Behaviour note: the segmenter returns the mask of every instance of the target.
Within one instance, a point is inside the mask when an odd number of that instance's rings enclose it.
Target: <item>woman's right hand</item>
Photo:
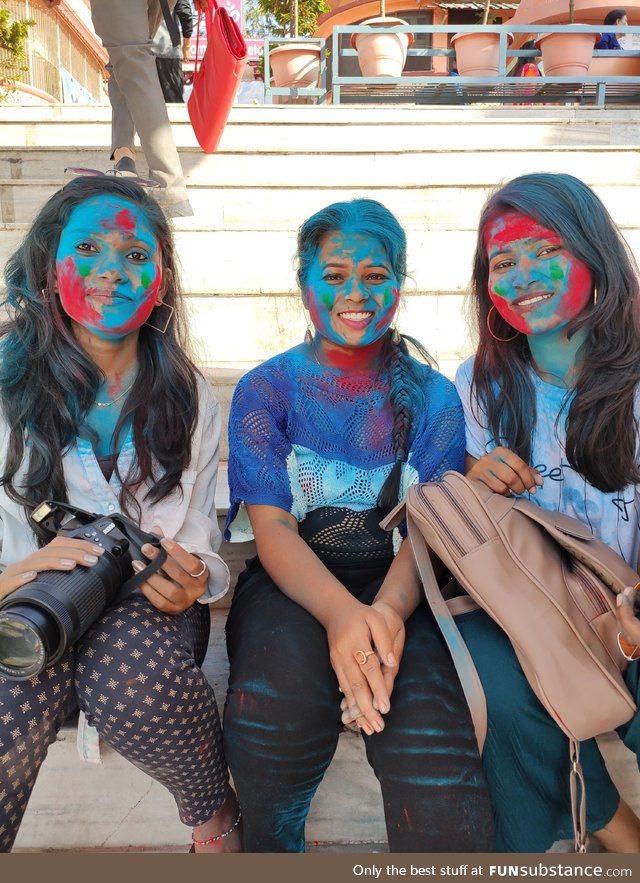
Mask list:
[[[519,495],[527,491],[535,495],[536,488],[543,485],[543,477],[516,454],[507,448],[499,446],[477,460],[468,454],[466,460],[466,477],[472,480],[482,481],[493,492],[507,496],[511,493]]]
[[[5,596],[34,580],[39,572],[50,570],[65,571],[71,571],[78,565],[90,567],[97,563],[104,550],[99,546],[84,540],[61,536],[57,536],[46,545],[19,562],[9,565],[0,575],[0,598]]]
[[[337,611],[327,629],[330,657],[347,708],[357,707],[359,711],[357,718],[358,725],[369,735],[384,729],[383,715],[390,709],[390,690],[387,685],[386,671],[397,669],[399,660],[394,649],[394,644],[401,647],[402,643],[397,641],[397,630],[393,633],[385,616],[374,608],[353,599],[347,606]],[[404,627],[401,622],[400,629],[404,634]],[[357,661],[364,655],[364,661]]]

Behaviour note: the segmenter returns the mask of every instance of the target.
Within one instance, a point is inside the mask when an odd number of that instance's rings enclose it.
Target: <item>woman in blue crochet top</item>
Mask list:
[[[258,555],[239,578],[226,630],[231,669],[225,716],[225,748],[243,811],[245,848],[254,852],[303,852],[305,822],[311,800],[333,756],[342,727],[341,713],[358,703],[368,759],[381,783],[390,849],[397,852],[489,852],[493,847],[492,817],[470,718],[450,659],[422,597],[410,550],[400,535],[383,532],[378,523],[404,495],[409,484],[440,477],[446,469],[463,469],[465,440],[462,410],[453,385],[426,363],[410,356],[407,340],[393,326],[406,273],[406,237],[396,218],[378,202],[362,199],[328,206],[303,223],[298,236],[298,283],[316,333],[309,328],[304,342],[249,372],[238,384],[231,409],[229,474],[231,501],[226,537],[239,541],[255,536]]]

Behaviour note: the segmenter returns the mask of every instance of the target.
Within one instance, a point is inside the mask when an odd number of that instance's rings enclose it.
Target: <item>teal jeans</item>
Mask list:
[[[483,763],[491,797],[496,828],[496,850],[502,852],[545,852],[556,840],[574,838],[569,793],[569,740],[547,713],[529,686],[511,644],[505,634],[483,610],[456,617],[456,622],[473,658],[487,697],[489,728],[483,755]],[[620,798],[606,768],[594,738],[580,744],[580,754],[586,785],[588,831],[594,832],[604,827],[616,812]],[[640,756],[640,723],[637,714],[632,721],[618,730],[628,748]],[[632,693],[637,699],[639,692],[638,662],[629,667],[626,680]]]

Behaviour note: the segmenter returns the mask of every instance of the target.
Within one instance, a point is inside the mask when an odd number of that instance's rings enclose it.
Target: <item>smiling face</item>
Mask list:
[[[365,347],[381,339],[393,321],[399,301],[399,282],[380,243],[372,237],[343,231],[335,231],[326,235],[316,256],[310,266],[303,297],[314,325],[321,338],[339,346],[349,348]]]
[[[557,233],[543,226],[532,218],[517,212],[508,211],[495,216],[487,225],[484,236],[489,262],[489,295],[498,312],[511,326],[527,335],[536,335],[559,329],[581,314],[591,301],[593,290],[593,281],[590,268],[567,250]]]
[[[74,208],[62,232],[56,257],[57,288],[63,309],[74,322],[101,338],[115,340],[122,338],[139,328],[149,317],[155,305],[161,301],[162,267],[159,245],[141,209],[131,201],[111,195],[101,195],[89,199]]]

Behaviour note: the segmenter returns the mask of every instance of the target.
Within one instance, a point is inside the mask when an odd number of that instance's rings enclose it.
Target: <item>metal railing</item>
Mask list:
[[[475,101],[503,103],[543,101],[550,103],[581,102],[603,107],[614,95],[626,103],[640,104],[640,76],[613,75],[555,76],[544,75],[534,79],[511,76],[509,68],[520,58],[535,58],[541,54],[539,50],[512,49],[509,44],[510,35],[523,35],[523,40],[554,33],[603,33],[640,34],[639,26],[557,25],[449,25],[396,26],[382,29],[363,26],[338,26],[333,29],[333,45],[331,77],[332,102],[338,104],[345,97],[350,101],[413,101],[419,103],[469,103]],[[378,33],[383,30],[392,33],[434,34],[497,33],[499,40],[498,71],[496,76],[486,77],[439,75],[430,71],[420,75],[393,77],[346,76],[340,72],[340,59],[358,55],[350,46],[351,34]],[[408,49],[408,56],[419,56],[429,59],[438,56],[455,57],[455,48],[429,48]],[[593,50],[594,57],[640,58],[639,50]],[[342,36],[348,36],[349,47],[342,47]]]
[[[311,98],[316,99],[317,103],[324,103],[327,98],[327,47],[325,38],[305,37],[286,38],[267,36],[264,40],[265,103],[272,104],[274,97],[279,96],[285,97],[289,101],[293,99],[297,101],[301,99],[306,100]],[[320,51],[319,60],[319,73],[318,86],[286,87],[277,87],[271,85],[272,74],[271,70],[270,55],[272,44],[285,46],[300,43],[307,43],[319,46]]]

